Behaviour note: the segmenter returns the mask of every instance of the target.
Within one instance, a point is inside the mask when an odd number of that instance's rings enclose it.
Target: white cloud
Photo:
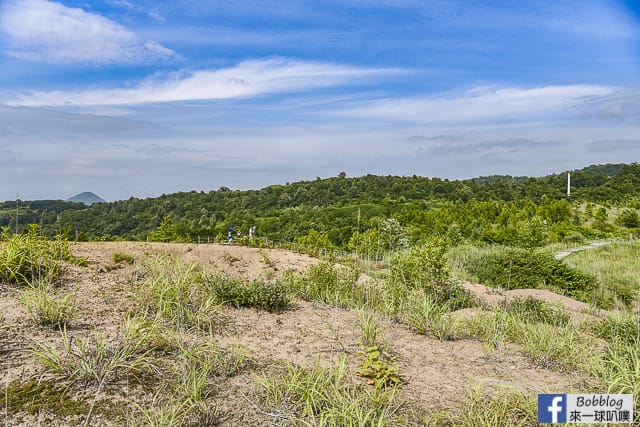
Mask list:
[[[278,58],[273,59],[245,61],[232,68],[196,71],[191,73],[176,73],[164,78],[150,78],[131,88],[87,90],[68,92],[55,91],[51,92],[35,92],[7,101],[4,105],[19,106],[57,106],[74,105],[78,106],[135,104],[195,100],[253,97],[273,93],[282,93],[334,86],[349,83],[358,83],[364,80],[402,72],[394,69],[369,69],[315,62],[297,61]]]
[[[156,42],[140,40],[137,36],[122,25],[96,14],[86,12],[82,9],[67,7],[59,3],[43,0],[6,0],[0,9],[0,32],[5,35],[6,53],[22,59],[57,63],[126,64],[135,64],[169,60],[177,57],[176,53]]]
[[[506,88],[476,87],[461,95],[454,96],[448,95],[413,97],[415,98],[381,99],[343,110],[340,114],[362,118],[425,123],[442,123],[494,120],[509,120],[549,115],[565,110],[570,111],[588,102],[590,98],[610,94],[617,89],[613,87],[584,85],[567,85],[565,86],[549,86],[533,88]]]

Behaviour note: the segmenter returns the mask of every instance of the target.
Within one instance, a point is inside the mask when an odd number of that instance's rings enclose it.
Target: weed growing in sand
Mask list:
[[[378,337],[379,327],[379,323],[378,319],[375,314],[369,312],[363,311],[359,311],[359,323],[362,337],[361,342],[366,347],[370,347],[376,345]]]
[[[39,234],[36,228],[32,228],[28,234],[18,234],[9,238],[0,251],[0,282],[26,284],[38,279],[45,279],[58,277],[62,269],[62,261],[80,262],[69,254],[69,243],[64,239],[49,240],[45,237]]]
[[[43,280],[37,280],[29,284],[28,288],[20,291],[19,294],[20,299],[24,305],[28,314],[35,323],[56,328],[63,328],[70,324],[77,312],[77,306],[72,300],[73,295],[69,294],[65,295],[60,295],[56,292],[52,283],[48,278]]]
[[[572,327],[555,327],[544,324],[521,324],[514,341],[522,346],[524,355],[529,359],[534,366],[571,372],[583,370],[588,366],[588,356],[591,350],[596,347],[594,342],[581,334]]]
[[[275,271],[277,271],[277,262],[270,257],[268,252],[266,251],[260,250],[259,252],[261,257],[261,261],[268,267],[274,270]]]
[[[210,400],[217,393],[221,383],[225,378],[237,374],[249,364],[249,359],[244,349],[240,345],[233,346],[229,349],[220,349],[212,337],[210,337],[204,345],[179,345],[178,362],[173,373],[174,381],[172,386],[173,394],[177,399],[188,403],[191,415],[197,417],[197,425],[211,425],[217,416],[217,406]]]
[[[515,318],[502,310],[502,312],[481,312],[474,316],[463,321],[464,329],[470,336],[477,338],[487,345],[497,359],[501,359],[506,342],[511,340],[515,333],[517,326]]]
[[[591,331],[597,336],[606,340],[611,343],[615,342],[619,342],[640,347],[640,320],[638,314],[627,310],[614,316],[610,316],[604,320],[593,322],[590,326]]]
[[[430,425],[439,426],[480,427],[489,426],[499,426],[532,427],[537,426],[536,402],[517,389],[501,388],[491,392],[480,386],[475,386],[469,390],[466,404],[457,414],[443,413],[432,416]]]
[[[363,346],[359,354],[364,357],[363,361],[358,371],[359,375],[368,379],[368,384],[373,385],[377,388],[385,388],[397,386],[404,382],[399,368],[395,363],[395,357],[390,354],[378,345],[374,345],[367,347]]]
[[[73,339],[68,336],[66,330],[62,330],[63,346],[62,352],[49,344],[36,342],[29,352],[33,354],[41,363],[62,380],[70,384],[87,385],[98,385],[108,381],[112,381],[123,375],[134,375],[141,374],[153,368],[145,354],[136,354],[134,347],[130,345],[123,345],[116,342],[107,341],[104,336],[96,332],[91,341],[80,339]]]
[[[561,308],[555,307],[540,299],[529,296],[525,299],[517,298],[507,301],[500,302],[498,306],[498,310],[503,310],[511,315],[516,317],[523,322],[528,323],[543,323],[555,326],[565,326],[569,323],[570,317],[568,313]]]
[[[272,312],[281,312],[287,309],[291,303],[291,297],[286,286],[282,283],[275,283],[269,284],[259,281],[254,281],[249,283],[227,276],[219,276],[208,277],[205,281],[205,285],[208,292],[217,302],[230,305],[238,308],[245,307],[249,307]]]
[[[410,307],[410,310],[406,317],[405,322],[412,328],[419,333],[436,338],[442,341],[449,341],[458,339],[462,337],[462,330],[461,323],[451,315],[451,313],[446,305],[439,305],[430,296],[424,296],[421,302]]]
[[[215,368],[213,359],[208,354],[201,352],[198,348],[194,349],[186,349],[182,348],[177,368],[175,374],[177,380],[174,385],[173,395],[180,401],[186,402],[192,410],[206,418],[210,417],[209,410],[210,406],[208,401],[217,391],[218,385],[213,375]]]
[[[280,422],[284,420],[295,426],[304,426],[319,425],[331,427],[346,426],[371,426],[398,425],[402,422],[400,415],[403,406],[397,397],[397,389],[366,388],[350,384],[346,376],[347,370],[346,362],[343,357],[336,368],[322,368],[317,366],[309,369],[288,365],[284,373],[276,373],[257,379],[258,393],[261,404],[269,410],[269,415],[273,416]]]
[[[475,336],[500,353],[506,341],[520,345],[525,356],[530,360],[533,365],[545,368],[569,371],[579,369],[584,369],[587,363],[587,355],[591,354],[590,348],[594,348],[595,344],[588,338],[569,325],[560,327],[542,323],[531,323],[525,322],[517,315],[503,310],[496,312],[483,312],[465,321],[465,328],[471,336]]]
[[[130,345],[137,353],[144,353],[149,351],[169,353],[175,349],[177,340],[176,333],[174,330],[168,327],[158,318],[149,320],[136,316],[129,315],[124,321],[122,333],[125,344]]]
[[[147,273],[144,281],[137,289],[134,297],[139,303],[146,316],[167,322],[177,328],[184,329],[216,330],[221,328],[225,325],[227,320],[225,314],[215,298],[207,293],[203,286],[203,276],[197,263],[186,263],[179,259],[168,256],[161,256],[145,260],[143,265]]]
[[[151,405],[147,407],[135,404],[136,411],[127,415],[126,427],[165,427],[185,425],[188,417],[192,411],[192,404],[187,401],[181,401],[171,396],[167,399],[160,399],[157,395],[153,400]]]
[[[121,252],[114,252],[112,256],[112,261],[117,264],[121,263],[125,263],[131,265],[135,264],[135,259],[136,258],[131,255]]]

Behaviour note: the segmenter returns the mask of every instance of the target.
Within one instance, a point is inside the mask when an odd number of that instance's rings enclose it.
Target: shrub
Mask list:
[[[565,293],[570,296],[586,301],[591,301],[598,283],[596,279],[592,276],[581,272],[568,266],[561,261],[557,260],[549,253],[542,251],[531,251],[522,249],[506,248],[500,248],[489,251],[485,251],[474,257],[468,257],[465,267],[470,274],[476,278],[479,282],[490,286],[508,289],[529,288],[548,288]]]
[[[112,258],[113,262],[117,264],[123,262],[130,265],[134,264],[135,260],[135,258],[131,255],[124,253],[120,252],[117,252],[113,253]]]
[[[400,373],[399,367],[395,363],[395,358],[387,352],[382,349],[377,345],[363,347],[359,353],[365,357],[358,371],[359,375],[368,379],[368,384],[373,385],[377,388],[382,388],[393,387],[401,384],[404,380]]]
[[[291,300],[287,287],[281,283],[268,284],[263,282],[256,281],[248,283],[228,276],[207,277],[206,284],[208,291],[219,303],[231,305],[237,308],[246,307],[250,307],[271,312],[282,312],[290,306]]]

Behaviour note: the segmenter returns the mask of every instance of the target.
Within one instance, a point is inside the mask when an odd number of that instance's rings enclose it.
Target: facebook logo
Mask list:
[[[567,394],[538,394],[538,423],[563,423],[567,422]]]

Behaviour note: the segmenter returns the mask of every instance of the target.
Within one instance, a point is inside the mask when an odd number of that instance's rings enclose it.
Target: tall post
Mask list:
[[[16,226],[15,234],[18,234],[19,228],[19,195],[17,192],[16,197]]]
[[[358,207],[357,220],[357,228],[356,237],[356,241],[355,254],[357,259],[358,257],[358,250],[359,236],[359,232],[360,228],[359,227],[360,223],[360,219],[361,215],[360,207]]]
[[[567,197],[570,197],[571,193],[571,183],[570,172],[568,172],[567,177]]]

